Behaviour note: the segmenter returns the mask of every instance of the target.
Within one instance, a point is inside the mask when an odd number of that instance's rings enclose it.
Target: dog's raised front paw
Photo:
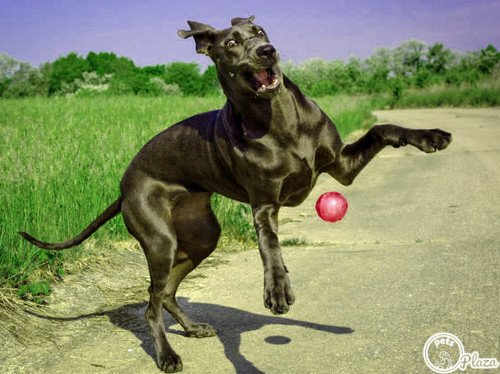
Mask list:
[[[411,143],[416,147],[422,151],[427,153],[431,153],[436,151],[445,149],[452,141],[452,134],[440,129],[434,129],[430,130],[416,130],[415,136],[413,138]]]
[[[284,314],[288,312],[290,308],[289,306],[295,302],[295,297],[292,290],[288,276],[284,269],[276,269],[266,271],[265,275],[264,294],[264,306],[269,309],[275,314]]]
[[[199,338],[212,337],[217,335],[217,330],[210,325],[205,323],[193,323],[191,327],[185,330],[188,337],[194,337]]]

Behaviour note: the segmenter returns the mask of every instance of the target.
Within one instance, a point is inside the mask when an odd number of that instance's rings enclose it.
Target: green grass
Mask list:
[[[317,103],[334,122],[340,134],[343,138],[355,130],[371,126],[375,122],[375,118],[372,114],[372,111],[384,107],[386,99],[379,97],[375,97],[364,95],[351,96],[347,95],[340,95],[336,96],[328,96],[315,99]]]
[[[222,100],[217,98],[192,99],[182,98],[160,98],[117,97],[105,98],[0,100],[0,169],[1,175],[0,186],[0,283],[19,285],[31,282],[35,272],[41,269],[61,273],[65,257],[75,255],[75,250],[62,253],[38,250],[19,237],[17,230],[27,231],[43,240],[58,241],[74,236],[119,195],[119,181],[130,160],[147,140],[168,126],[192,114],[220,107]],[[120,217],[111,221],[93,236],[98,239],[106,238],[115,239],[126,237],[126,231]],[[227,212],[232,209],[219,203]]]
[[[21,285],[18,290],[17,295],[23,299],[32,301],[36,303],[44,303],[44,297],[50,294],[51,290],[50,285],[45,281],[41,281],[39,282],[34,282],[29,284]]]
[[[500,85],[498,84],[487,84],[472,86],[467,86],[456,88],[447,86],[434,88],[423,90],[412,90],[404,91],[399,99],[390,103],[393,108],[427,108],[447,106],[450,107],[469,107],[496,106],[500,105]]]

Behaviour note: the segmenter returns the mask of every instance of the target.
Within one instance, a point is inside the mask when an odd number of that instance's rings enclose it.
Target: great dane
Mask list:
[[[62,243],[44,243],[23,232],[23,237],[41,248],[60,250],[80,244],[107,221],[121,212],[128,230],[140,243],[146,255],[151,281],[146,317],[154,342],[159,368],[166,372],[182,371],[182,361],[169,344],[164,330],[163,307],[182,325],[188,335],[199,337],[213,336],[217,331],[209,325],[191,321],[176,302],[175,294],[181,281],[215,249],[220,235],[220,227],[210,205],[210,197],[214,192],[251,205],[264,271],[264,305],[276,314],[286,313],[295,299],[283,260],[278,237],[278,213],[281,206],[297,206],[307,197],[321,173],[327,173],[344,185],[349,185],[374,156],[386,146],[400,147],[408,144],[428,153],[446,148],[451,141],[451,134],[439,129],[410,129],[389,124],[373,126],[365,135],[352,144],[343,144],[335,126],[325,113],[280,70],[278,54],[263,28],[254,23],[254,17],[233,19],[230,28],[219,30],[205,24],[189,21],[190,31],[178,30],[181,38],[194,37],[197,52],[208,55],[215,65],[220,83],[227,100],[222,109],[196,115],[171,126],[150,140],[132,160],[121,181],[121,196],[76,237]]]

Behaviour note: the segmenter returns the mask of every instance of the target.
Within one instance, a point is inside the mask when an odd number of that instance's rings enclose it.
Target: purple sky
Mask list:
[[[352,54],[366,58],[377,48],[384,46],[393,47],[410,38],[417,38],[429,44],[440,41],[453,50],[468,51],[483,48],[490,43],[500,49],[500,0],[415,0],[411,1],[385,0],[370,1],[366,0],[291,0],[283,1],[261,0],[238,1],[210,0],[108,0],[31,0],[0,0],[0,50],[19,60],[37,65],[74,51],[85,56],[89,51],[111,51],[131,58],[141,66],[176,61],[196,61],[206,66],[208,58],[194,54],[194,42],[180,39],[176,34],[177,29],[187,27],[186,20],[190,19],[210,24],[217,28],[227,28],[232,17],[256,16],[256,22],[264,27],[283,59],[299,62],[312,57],[331,59],[347,59]]]

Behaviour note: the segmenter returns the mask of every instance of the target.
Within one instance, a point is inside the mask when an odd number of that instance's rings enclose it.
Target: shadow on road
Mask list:
[[[218,336],[224,347],[225,354],[234,367],[237,373],[253,374],[262,373],[252,362],[248,361],[240,351],[241,335],[246,332],[260,329],[264,326],[271,325],[297,326],[335,334],[349,334],[353,332],[352,328],[320,324],[270,315],[266,316],[253,313],[230,307],[206,303],[188,302],[188,298],[178,297],[179,304],[195,321],[209,323],[219,331]],[[103,316],[107,316],[114,325],[121,328],[132,332],[141,342],[141,346],[146,353],[155,359],[154,349],[143,314],[148,303],[142,302],[125,305],[115,309],[70,317],[55,317],[43,315],[32,312],[27,312],[37,317],[60,322],[80,320]],[[185,335],[183,331],[171,329],[177,322],[165,312],[165,320],[166,332],[176,334]],[[266,343],[277,344],[287,344],[292,340],[284,336],[270,336],[265,339]]]

